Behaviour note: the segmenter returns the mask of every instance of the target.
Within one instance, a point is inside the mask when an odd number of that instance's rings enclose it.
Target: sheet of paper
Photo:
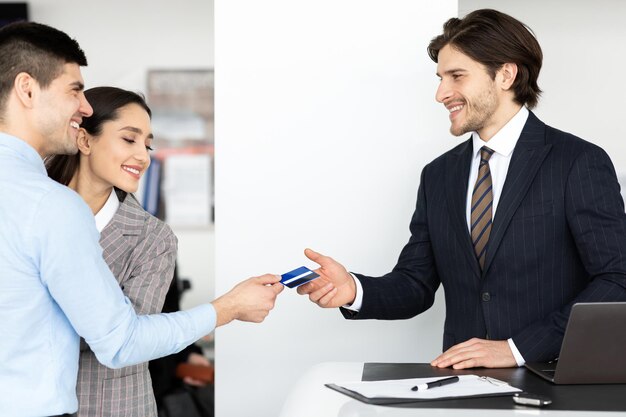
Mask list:
[[[211,220],[212,197],[211,162],[210,156],[206,154],[179,154],[168,156],[165,161],[165,167],[163,189],[165,200],[166,219],[168,223],[177,226],[182,225],[201,226],[210,224]]]
[[[454,397],[464,397],[480,395],[501,394],[521,392],[521,390],[510,385],[505,382],[486,377],[480,377],[476,375],[461,375],[458,382],[451,384],[421,391],[412,391],[411,388],[417,385],[426,383],[442,379],[441,377],[375,381],[367,381],[336,383],[334,384],[357,393],[368,398],[392,398],[415,399],[436,399]]]

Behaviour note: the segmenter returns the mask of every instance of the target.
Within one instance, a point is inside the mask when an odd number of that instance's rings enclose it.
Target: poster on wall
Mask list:
[[[198,227],[210,225],[213,221],[213,184],[214,130],[214,75],[213,70],[149,70],[148,75],[148,101],[152,110],[152,126],[154,137],[155,152],[152,156],[162,162],[163,168],[158,182],[164,206],[165,219],[170,225]]]

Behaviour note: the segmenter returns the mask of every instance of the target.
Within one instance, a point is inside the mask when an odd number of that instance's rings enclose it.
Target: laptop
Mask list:
[[[543,378],[556,384],[583,384],[626,383],[626,302],[608,302],[606,303],[578,303],[573,306],[565,332],[558,360],[548,363],[525,363],[526,368]]]

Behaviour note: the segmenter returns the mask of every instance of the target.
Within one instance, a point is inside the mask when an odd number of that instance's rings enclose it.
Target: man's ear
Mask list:
[[[85,155],[90,155],[91,151],[91,143],[89,134],[88,134],[84,128],[79,128],[78,133],[77,140],[77,144],[79,151],[80,152]]]
[[[500,85],[503,90],[509,90],[515,81],[517,76],[518,70],[517,64],[513,63],[504,63],[498,72],[501,74],[501,80]]]
[[[14,81],[14,88],[18,99],[24,106],[28,108],[32,108],[34,103],[33,96],[35,91],[39,86],[35,79],[29,74],[25,72],[20,72],[16,77]]]

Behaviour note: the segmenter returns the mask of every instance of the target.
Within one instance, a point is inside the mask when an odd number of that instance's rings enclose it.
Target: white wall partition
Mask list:
[[[414,207],[420,172],[425,164],[460,141],[450,136],[447,111],[433,100],[437,84],[436,67],[425,52],[429,40],[440,32],[444,21],[457,13],[457,1],[422,2],[411,0],[378,1],[370,0],[266,1],[230,0],[217,2],[215,11],[216,55],[216,295],[222,294],[243,278],[268,272],[281,273],[302,265],[314,267],[301,253],[308,246],[337,258],[351,270],[381,275],[391,269],[409,235],[408,225]],[[416,319],[391,322],[374,321],[346,322],[337,310],[322,310],[288,288],[280,296],[275,310],[262,325],[234,323],[216,331],[216,416],[277,416],[289,389],[303,371],[320,361],[429,361],[441,350],[443,315],[441,293],[434,308]]]

